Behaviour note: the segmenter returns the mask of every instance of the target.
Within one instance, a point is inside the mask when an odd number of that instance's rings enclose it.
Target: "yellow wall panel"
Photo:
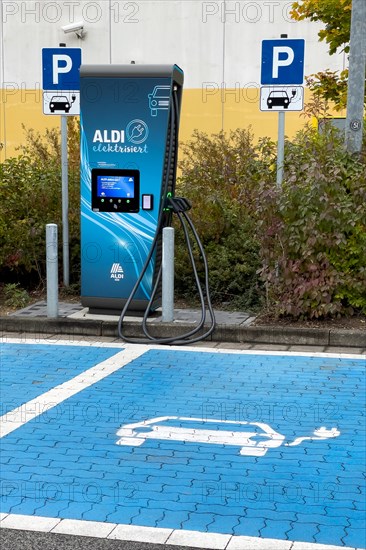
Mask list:
[[[222,104],[219,96],[215,97],[209,102],[204,102],[202,98],[202,89],[183,89],[183,95],[180,130],[179,133],[180,141],[186,141],[190,139],[194,130],[198,129],[209,134],[218,133],[222,128]]]
[[[56,127],[60,126],[60,116],[47,116],[43,114],[42,96],[39,90],[19,90],[11,93],[1,90],[2,103],[2,107],[4,114],[4,137],[5,145],[0,152],[0,159],[3,160],[10,157],[19,155],[21,153],[15,149],[25,142],[25,134],[22,128],[22,124],[28,129],[32,128],[43,133],[46,128]]]
[[[185,89],[183,93],[180,133],[180,141],[186,141],[190,139],[194,130],[198,129],[209,134],[216,133],[223,129],[227,132],[234,129],[251,127],[256,139],[265,136],[277,141],[277,113],[259,111],[259,89],[250,88],[242,89],[211,90],[206,92],[201,89]],[[24,142],[25,135],[22,129],[22,123],[27,128],[32,128],[42,133],[48,128],[60,126],[60,116],[43,116],[40,90],[22,90],[10,94],[3,91],[0,115],[0,143],[5,143],[0,152],[0,160],[20,154],[16,148]],[[286,135],[291,138],[305,124],[306,120],[299,112],[286,112]],[[305,99],[309,97],[309,92],[306,91]]]
[[[5,155],[5,126],[4,111],[5,106],[3,102],[0,102],[0,162],[4,161]]]

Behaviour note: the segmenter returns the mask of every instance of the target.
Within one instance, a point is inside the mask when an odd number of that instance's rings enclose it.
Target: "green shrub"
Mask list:
[[[263,264],[261,274],[267,286],[269,306],[278,314],[314,318],[344,314],[352,314],[356,311],[366,312],[366,165],[360,158],[348,154],[344,149],[342,137],[329,126],[320,134],[308,126],[304,131],[300,132],[293,141],[286,144],[284,181],[282,189],[271,188],[265,183],[261,185],[258,206],[261,215],[260,226],[261,252]]]
[[[352,156],[345,151],[342,137],[326,125],[321,134],[308,126],[291,141],[286,142],[283,186],[276,186],[276,145],[266,137],[255,144],[250,130],[240,129],[227,135],[222,132],[211,136],[196,130],[191,140],[181,146],[182,158],[176,194],[189,198],[193,204],[190,214],[205,247],[209,266],[211,291],[214,304],[256,310],[266,301],[266,307],[276,315],[286,315],[296,318],[315,318],[366,312],[366,169],[365,156]],[[30,129],[19,157],[6,160],[0,167],[0,271],[2,280],[19,281],[38,283],[45,278],[45,225],[52,222],[59,224],[60,264],[62,260],[60,141],[57,130],[47,131],[44,137]],[[78,121],[69,118],[69,218],[71,283],[78,286],[80,273],[79,198],[79,138]],[[176,288],[181,297],[191,300],[197,295],[182,234],[176,235]],[[195,248],[201,278],[203,274],[202,263]]]
[[[4,302],[6,306],[13,308],[23,308],[27,306],[30,300],[30,296],[26,290],[20,287],[19,283],[10,283],[5,285],[3,291],[5,300]]]
[[[259,243],[256,237],[256,222],[257,218],[256,205],[259,182],[266,178],[270,180],[273,174],[274,148],[273,143],[266,139],[255,146],[253,142],[253,136],[250,130],[240,129],[227,135],[222,132],[212,136],[196,131],[192,140],[182,146],[183,159],[180,164],[182,174],[178,181],[176,194],[185,196],[192,201],[193,207],[189,213],[196,227],[205,248],[209,266],[211,295],[216,306],[222,304],[251,309],[259,308],[262,298],[263,290],[257,272],[260,267]],[[176,254],[176,286],[179,293],[185,297],[192,298],[196,293],[187,255],[180,237],[178,235]],[[200,276],[204,272],[201,265]]]
[[[0,166],[0,270],[4,278],[36,284],[42,283],[45,276],[45,227],[47,223],[56,223],[59,227],[59,250],[60,264],[62,260],[62,222],[61,197],[60,139],[57,130],[47,131],[44,137],[31,130],[27,132],[25,145],[21,147],[20,157],[6,159]],[[78,141],[78,127],[75,121],[69,120],[69,231],[71,278],[77,281],[79,270],[79,184]]]

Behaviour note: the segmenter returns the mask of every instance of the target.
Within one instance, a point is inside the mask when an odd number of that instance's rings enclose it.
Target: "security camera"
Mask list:
[[[63,33],[77,32],[84,29],[84,23],[83,21],[79,21],[74,23],[62,26],[61,29],[65,32]]]
[[[66,25],[65,25],[61,27],[65,34],[73,32],[75,32],[78,37],[81,38],[84,36],[84,21],[81,21]]]

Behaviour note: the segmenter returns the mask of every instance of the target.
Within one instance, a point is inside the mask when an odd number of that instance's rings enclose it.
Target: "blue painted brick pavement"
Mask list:
[[[115,348],[86,346],[55,345],[39,344],[22,344],[2,343],[0,347],[0,370],[1,406],[0,416],[33,399],[51,389],[114,355],[120,350]]]
[[[363,543],[359,528],[360,512],[365,510],[363,495],[364,479],[361,474],[362,455],[365,451],[362,410],[365,360],[209,353],[160,349],[149,351],[120,370],[69,399],[65,404],[76,413],[67,418],[55,416],[49,423],[31,421],[4,439],[7,451],[2,468],[2,479],[15,481],[15,490],[2,499],[1,510],[66,518],[85,519],[283,539],[341,545],[351,541],[354,546],[362,547]],[[337,427],[341,432],[338,438],[321,441],[304,440],[300,445],[269,449],[264,457],[240,456],[240,448],[231,445],[150,439],[138,447],[116,445],[118,429],[123,425],[162,416],[172,416],[214,420],[215,430],[226,430],[221,421],[263,422],[285,436],[285,442],[291,442],[298,436],[308,437],[319,427]],[[36,503],[33,494],[23,494],[21,484],[25,480],[42,484]],[[60,491],[47,501],[47,493],[56,482]],[[90,403],[94,405],[92,415],[81,414]],[[177,419],[166,423],[172,427],[186,424]],[[35,456],[33,473],[27,452]],[[199,421],[194,425],[197,430],[208,425]],[[11,468],[23,463],[22,471]]]

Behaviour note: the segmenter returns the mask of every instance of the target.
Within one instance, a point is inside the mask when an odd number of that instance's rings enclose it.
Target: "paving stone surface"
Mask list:
[[[364,475],[366,418],[364,409],[366,360],[362,358],[205,351],[160,348],[148,350],[119,369],[18,428],[1,439],[1,513],[96,522],[226,535],[234,535],[362,548],[366,546],[363,525],[366,492]],[[16,406],[79,374],[120,351],[109,347],[17,344],[5,343],[1,350],[2,400]]]
[[[59,345],[35,344],[10,344],[0,344],[0,381],[1,395],[0,416],[31,400],[52,388],[76,376],[91,367],[116,354],[116,348],[100,347]]]

